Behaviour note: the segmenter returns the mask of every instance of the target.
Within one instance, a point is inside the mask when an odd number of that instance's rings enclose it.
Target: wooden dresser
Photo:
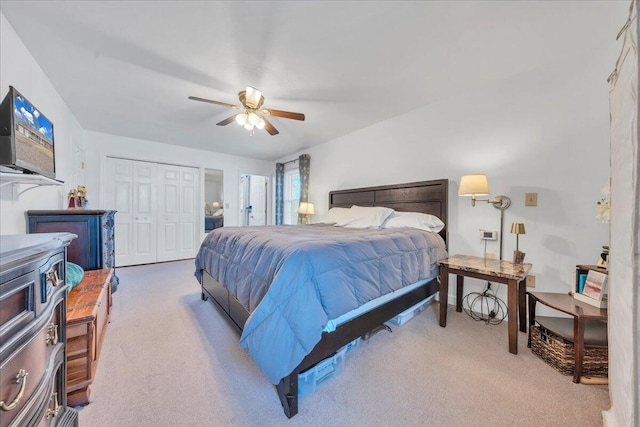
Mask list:
[[[109,320],[111,305],[111,285],[112,269],[107,269],[86,271],[82,281],[68,294],[67,309],[67,385],[68,401],[71,406],[85,405],[89,403],[90,391],[89,387],[93,381],[105,333]]]
[[[109,210],[68,209],[64,210],[31,210],[27,211],[29,233],[68,232],[76,234],[78,238],[71,243],[68,249],[68,261],[79,265],[85,270],[92,270],[108,268],[114,269],[111,279],[112,292],[116,292],[119,280],[115,272],[115,245],[114,222],[116,210]]]
[[[29,235],[0,235],[0,427],[61,426],[78,426],[77,412],[67,406],[66,379],[66,306],[67,288],[65,284],[65,272],[66,248],[76,236],[70,233],[48,233]]]

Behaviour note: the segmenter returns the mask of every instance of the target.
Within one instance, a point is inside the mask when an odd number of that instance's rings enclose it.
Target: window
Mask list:
[[[283,199],[284,205],[283,220],[283,224],[298,224],[298,216],[297,212],[299,204],[301,191],[301,185],[299,171],[298,169],[293,169],[285,172],[284,177]]]

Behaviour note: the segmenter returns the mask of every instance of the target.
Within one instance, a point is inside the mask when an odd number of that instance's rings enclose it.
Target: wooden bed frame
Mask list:
[[[433,279],[428,283],[338,326],[332,333],[323,333],[320,341],[314,348],[292,372],[281,380],[276,389],[286,416],[290,418],[298,413],[298,374],[312,367],[319,362],[331,356],[344,346],[367,333],[379,327],[386,321],[404,311],[438,291],[439,287],[437,279]],[[329,193],[329,207],[374,206],[384,206],[400,211],[422,212],[438,216],[446,225],[448,221],[447,210],[448,192],[448,179],[435,180],[393,185],[334,191]],[[241,332],[250,314],[232,295],[207,272],[203,271],[201,284],[202,288],[202,299],[207,300],[210,296]],[[446,226],[440,233],[446,242],[447,231]]]

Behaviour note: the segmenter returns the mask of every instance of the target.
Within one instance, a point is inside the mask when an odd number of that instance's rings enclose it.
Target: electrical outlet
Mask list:
[[[526,287],[536,288],[535,287],[535,275],[527,275],[526,278]]]
[[[537,193],[525,193],[525,206],[537,206]]]

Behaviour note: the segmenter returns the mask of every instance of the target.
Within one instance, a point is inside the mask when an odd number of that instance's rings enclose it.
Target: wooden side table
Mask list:
[[[584,354],[584,338],[587,321],[596,320],[607,320],[607,310],[603,309],[575,300],[571,295],[559,293],[533,292],[528,292],[529,298],[529,328],[535,324],[535,310],[537,302],[572,316],[573,318],[573,339],[575,359],[573,382],[579,383],[581,378]],[[528,347],[531,347],[531,332],[529,331]]]
[[[438,262],[440,269],[440,327],[446,327],[448,290],[448,274],[457,274],[456,311],[461,312],[465,276],[508,285],[508,305],[507,309],[509,336],[509,351],[517,355],[518,310],[520,319],[520,332],[526,332],[526,302],[525,279],[533,264],[516,264],[512,262],[465,255],[455,255]]]

